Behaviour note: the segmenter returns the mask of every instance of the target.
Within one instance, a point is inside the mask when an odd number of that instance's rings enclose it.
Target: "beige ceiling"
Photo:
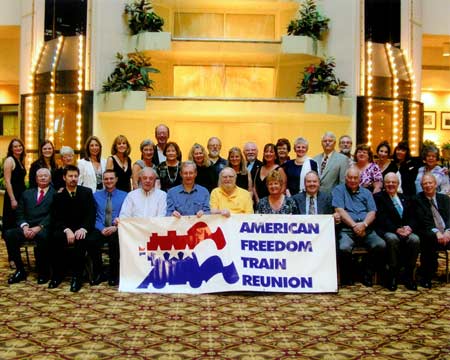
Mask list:
[[[444,43],[450,43],[450,35],[424,35],[422,41],[423,50],[422,55],[422,91],[431,91],[450,92],[450,57],[445,57],[442,55]]]

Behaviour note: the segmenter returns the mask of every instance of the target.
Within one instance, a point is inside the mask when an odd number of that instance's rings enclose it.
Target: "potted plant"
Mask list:
[[[441,144],[441,150],[442,154],[441,154],[443,159],[447,161],[449,161],[450,159],[450,141],[448,141]]]
[[[348,85],[345,81],[342,81],[337,78],[334,71],[336,65],[334,59],[332,57],[320,61],[319,65],[311,64],[304,69],[303,77],[298,88],[297,96],[305,96],[305,112],[311,112],[342,113],[342,98]]]
[[[136,49],[140,51],[147,50],[170,50],[171,46],[171,36],[169,32],[163,32],[164,19],[156,14],[153,10],[150,0],[133,0],[133,1],[125,5],[124,13],[127,18],[131,35],[129,43],[129,53]]]
[[[328,26],[330,19],[320,14],[315,3],[315,0],[305,0],[300,6],[298,18],[291,21],[288,26],[286,35],[282,37],[282,50],[286,53],[305,53],[319,56],[323,51],[323,47],[320,40],[322,39],[324,32],[328,31]]]
[[[103,84],[102,92],[99,94],[100,104],[100,111],[135,110],[145,110],[146,98],[148,91],[153,90],[153,86],[154,81],[149,77],[149,73],[159,73],[158,69],[152,67],[149,58],[137,51],[126,59],[120,52],[115,55],[117,59],[114,70]]]

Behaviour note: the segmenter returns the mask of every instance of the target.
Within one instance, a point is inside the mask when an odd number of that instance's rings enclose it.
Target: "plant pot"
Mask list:
[[[130,36],[128,43],[128,52],[131,53],[138,51],[155,50],[171,50],[171,32],[144,32]]]
[[[101,112],[108,112],[126,110],[145,110],[146,106],[147,91],[121,91],[121,92],[117,92],[99,93],[97,97],[97,110]]]
[[[323,93],[318,93],[316,94],[305,94],[305,113],[324,113],[338,115],[351,115],[351,99],[331,95]]]
[[[282,52],[288,54],[307,54],[313,56],[324,57],[323,43],[317,40],[313,40],[311,37],[305,36],[284,35],[282,38],[282,45],[281,43]]]

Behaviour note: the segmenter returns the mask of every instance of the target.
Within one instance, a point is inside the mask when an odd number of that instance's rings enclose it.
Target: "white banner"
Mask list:
[[[131,219],[121,220],[119,227],[120,251],[120,291],[137,292],[182,293],[206,293],[230,291],[307,292],[337,292],[336,248],[333,216],[329,215],[308,216],[300,215],[233,215],[229,218],[216,215],[197,217],[183,217],[179,219],[172,217],[145,219]]]

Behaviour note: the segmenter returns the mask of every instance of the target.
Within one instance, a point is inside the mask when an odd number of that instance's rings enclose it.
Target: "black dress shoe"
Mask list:
[[[72,292],[77,292],[81,289],[82,285],[81,279],[77,278],[78,277],[73,277],[71,281],[70,290]]]
[[[119,283],[118,279],[109,279],[108,281],[108,285],[111,286],[117,286]]]
[[[363,276],[362,283],[363,285],[367,287],[371,287],[373,286],[372,277],[370,274],[366,274]]]
[[[25,270],[22,269],[20,270],[16,270],[16,272],[12,275],[10,276],[8,280],[8,284],[13,284],[18,283],[27,279],[27,272],[26,274]]]
[[[93,286],[98,285],[107,280],[106,275],[102,273],[101,273],[96,276],[90,281],[90,285]]]
[[[60,279],[51,279],[48,285],[48,288],[51,289],[57,288],[61,283],[63,281]]]
[[[37,284],[41,285],[44,284],[48,283],[49,280],[48,277],[44,276],[38,276],[37,280]]]
[[[427,279],[423,279],[420,281],[420,285],[425,288],[430,289],[432,288],[432,284],[431,280]]]
[[[414,280],[410,279],[406,279],[408,280],[405,280],[404,284],[406,288],[407,289],[413,291],[417,291],[417,284]]]
[[[388,278],[386,286],[388,290],[392,291],[396,291],[397,289],[397,281],[395,277],[391,277],[389,278]]]

